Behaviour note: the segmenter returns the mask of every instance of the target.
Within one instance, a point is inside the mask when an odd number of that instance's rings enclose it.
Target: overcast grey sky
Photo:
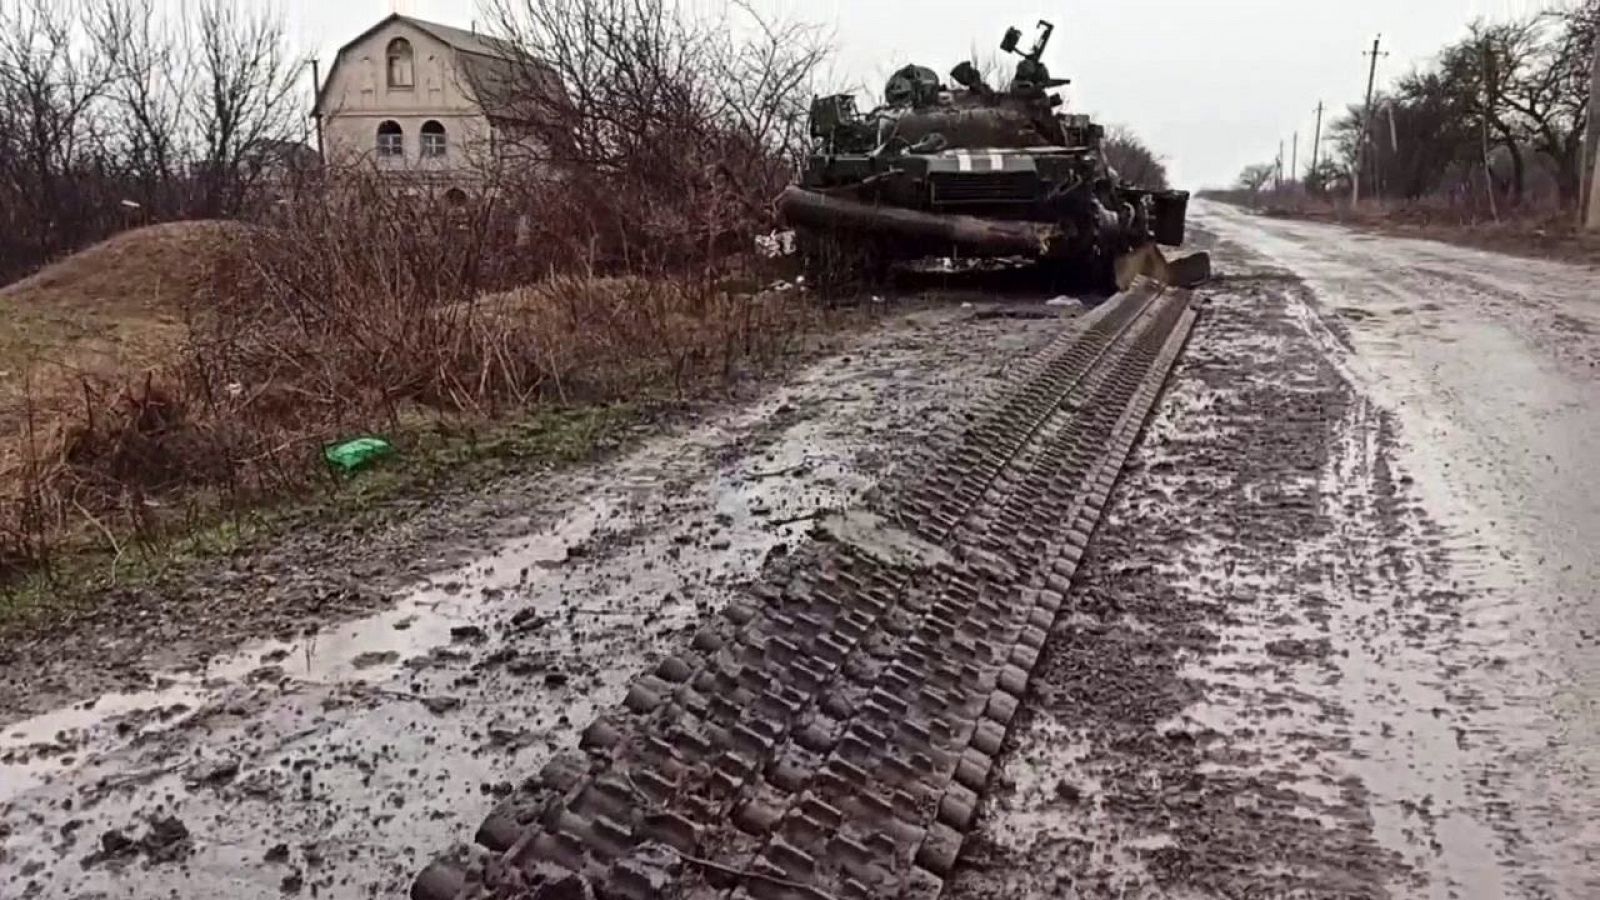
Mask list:
[[[1178,186],[1197,187],[1228,183],[1244,165],[1275,158],[1279,141],[1301,130],[1301,168],[1308,164],[1315,106],[1320,99],[1336,110],[1361,98],[1366,83],[1366,51],[1379,31],[1392,55],[1379,62],[1379,83],[1429,59],[1442,44],[1459,35],[1474,16],[1501,17],[1540,9],[1560,0],[1053,0],[756,0],[760,4],[833,27],[839,78],[876,90],[891,64],[915,61],[944,72],[973,50],[995,48],[1007,24],[1030,30],[1041,17],[1055,21],[1058,30],[1046,59],[1055,73],[1075,79],[1067,90],[1068,107],[1135,130],[1166,158]],[[474,0],[281,0],[296,38],[327,61],[343,43],[398,5],[413,15],[465,27],[476,18]]]

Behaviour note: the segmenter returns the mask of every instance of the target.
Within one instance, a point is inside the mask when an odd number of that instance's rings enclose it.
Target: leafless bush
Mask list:
[[[695,270],[675,275],[600,277],[588,266],[507,290],[519,280],[499,263],[516,255],[515,236],[494,193],[466,205],[400,194],[386,180],[349,176],[331,179],[326,189],[295,204],[281,225],[253,244],[254,290],[217,298],[218,312],[202,346],[216,347],[217,377],[232,383],[289,383],[301,386],[301,412],[320,422],[347,422],[379,410],[392,418],[403,405],[484,416],[549,398],[567,401],[616,398],[621,390],[645,390],[665,380],[683,390],[699,377],[726,374],[733,360],[791,333],[793,304],[732,295]]]
[[[351,173],[305,193],[251,235],[243,265],[220,273],[213,290],[188,312],[188,336],[167,361],[119,378],[83,379],[81,404],[43,416],[0,452],[0,571],[35,565],[71,534],[106,540],[153,535],[177,521],[303,490],[318,483],[320,447],[335,439],[373,431],[398,434],[430,421],[483,422],[542,404],[583,404],[689,396],[789,354],[820,314],[800,293],[730,291],[697,272],[609,278],[577,270],[512,290],[493,290],[505,278],[495,264],[517,250],[493,195],[465,205],[406,195],[385,179]]]
[[[1170,186],[1165,164],[1136,133],[1125,127],[1114,127],[1109,130],[1104,142],[1104,151],[1107,161],[1118,173],[1124,182],[1136,187],[1151,190],[1167,190]]]

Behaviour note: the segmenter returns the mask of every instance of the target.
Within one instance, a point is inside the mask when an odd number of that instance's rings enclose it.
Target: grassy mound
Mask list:
[[[66,258],[14,284],[0,288],[0,305],[42,315],[157,316],[172,313],[191,302],[207,287],[219,268],[235,265],[240,256],[240,242],[249,232],[249,226],[223,221],[193,221],[161,224],[130,230]]]
[[[242,258],[241,239],[248,229],[235,223],[200,221],[157,225],[130,231],[62,260],[33,275],[0,290],[0,452],[31,416],[36,427],[51,420],[60,405],[82,394],[82,381],[137,373],[161,361],[183,336],[184,322],[219,276],[229,277]]]

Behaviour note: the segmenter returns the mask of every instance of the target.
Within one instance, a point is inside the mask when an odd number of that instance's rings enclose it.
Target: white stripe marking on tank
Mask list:
[[[992,170],[997,171],[1003,171],[1005,167],[1002,155],[998,153],[991,153],[989,158]]]
[[[968,172],[972,171],[973,165],[973,160],[970,154],[960,151],[957,155],[958,167],[960,172]]]

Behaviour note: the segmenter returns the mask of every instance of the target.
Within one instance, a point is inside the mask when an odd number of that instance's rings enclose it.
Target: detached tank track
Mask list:
[[[1086,327],[1066,335],[961,429],[947,435],[937,463],[902,499],[890,519],[927,549],[920,561],[883,559],[846,540],[821,547],[815,566],[756,589],[698,632],[690,648],[637,680],[620,709],[591,723],[575,753],[558,756],[487,819],[475,837],[484,850],[439,859],[412,886],[414,900],[582,897],[802,900],[937,896],[957,859],[1000,748],[1101,511],[1196,319],[1186,295],[1144,283],[1105,306]]]

